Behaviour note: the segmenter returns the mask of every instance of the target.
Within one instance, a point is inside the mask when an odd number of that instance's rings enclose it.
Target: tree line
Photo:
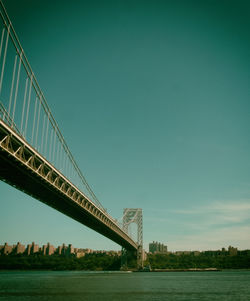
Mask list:
[[[198,255],[194,253],[177,255],[172,253],[166,254],[149,254],[147,259],[146,264],[151,266],[152,269],[179,269],[202,268],[206,268],[229,269],[250,269],[250,250],[241,251],[234,255],[229,255],[225,253],[213,252],[214,251],[203,252]]]
[[[7,269],[30,270],[89,270],[97,271],[100,270],[120,270],[120,256],[116,255],[112,256],[104,254],[86,254],[84,257],[78,258],[74,256],[68,257],[57,255],[45,256],[38,254],[28,255],[17,254],[19,255],[6,255],[0,256],[0,269]]]
[[[68,257],[58,255],[44,256],[40,254],[26,255],[21,254],[15,255],[0,255],[0,269],[37,270],[88,270],[95,271],[108,270],[120,270],[121,264],[121,257],[117,254],[112,256],[100,253],[101,254],[86,254],[84,257],[78,258],[74,256]],[[198,255],[194,253],[177,255],[172,253],[164,254],[149,254],[144,264],[145,266],[149,266],[153,269],[179,269],[202,268],[233,269],[250,269],[250,250],[238,252],[236,255],[229,255],[225,253],[208,252],[203,252]],[[136,258],[132,255],[128,262],[128,268],[132,269],[136,268]]]

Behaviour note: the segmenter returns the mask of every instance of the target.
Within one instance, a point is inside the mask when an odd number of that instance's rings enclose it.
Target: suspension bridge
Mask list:
[[[101,204],[86,180],[76,162],[66,142],[50,109],[43,93],[34,74],[3,4],[0,0],[0,24],[1,28],[0,45],[0,179],[27,194],[50,206],[117,243],[123,247],[123,253],[130,251],[137,251],[137,268],[142,267],[142,209],[125,208],[122,220],[123,224],[119,224],[116,219],[111,217]],[[137,223],[137,240],[132,239],[128,233],[128,228],[131,223]]]

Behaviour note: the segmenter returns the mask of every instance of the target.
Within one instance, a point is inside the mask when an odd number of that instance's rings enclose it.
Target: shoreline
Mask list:
[[[212,272],[241,271],[246,271],[250,272],[250,269],[246,268],[240,269],[224,269],[210,268],[198,269],[192,268],[190,269],[155,269],[148,271],[150,270],[132,270],[134,269],[121,271],[122,270],[69,270],[71,269],[66,270],[62,270],[58,269],[59,270],[53,269],[0,269],[0,273],[5,272],[88,272],[93,273],[91,272],[102,273],[106,273],[104,272],[110,273],[114,272],[115,273],[145,273],[152,272],[150,273],[167,272]]]
[[[189,268],[187,269],[152,269],[151,272],[215,272],[222,271],[222,269],[212,268]]]

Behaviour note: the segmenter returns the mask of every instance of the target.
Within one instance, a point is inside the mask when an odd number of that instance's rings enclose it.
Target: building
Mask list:
[[[56,251],[58,255],[66,255],[67,246],[66,248],[65,244],[64,244],[60,246],[59,245]]]
[[[26,251],[27,255],[32,255],[39,252],[39,245],[38,245],[33,242],[31,243],[33,244],[28,244],[27,247]]]
[[[18,241],[17,245],[16,245],[14,250],[15,254],[23,254],[24,253],[26,249],[25,245],[23,245],[19,242]]]
[[[55,247],[48,242],[47,245],[43,245],[42,250],[42,254],[45,255],[49,255],[49,256],[55,253],[55,249],[56,251]]]
[[[74,256],[78,258],[85,256],[87,254],[105,254],[110,256],[121,255],[121,251],[108,251],[98,250],[94,251],[91,249],[74,248],[71,243],[67,246],[64,244],[56,248],[48,242],[47,245],[44,245],[41,247],[33,242],[32,243],[27,245],[28,246],[23,245],[19,242],[15,245],[11,246],[6,243],[4,245],[0,245],[0,255],[19,254],[23,254],[29,256],[35,254],[37,254],[47,256],[54,255],[52,254],[68,257]]]
[[[149,243],[149,252],[152,253],[167,253],[167,246],[162,243],[157,242],[153,241],[152,243]]]
[[[76,250],[75,248],[75,254],[77,258],[84,257],[86,253],[85,253],[83,249],[81,249],[77,248]]]
[[[86,254],[92,254],[94,252],[92,251],[94,250],[90,249],[86,248],[88,249],[83,249]]]
[[[13,246],[9,246],[8,243],[6,243],[2,246],[1,247],[1,254],[6,255],[10,254],[12,252],[13,248]]]
[[[231,246],[228,247],[228,252],[230,256],[236,256],[238,251],[238,249]]]
[[[74,251],[74,246],[73,248],[72,244],[69,244],[67,249],[66,252],[66,256],[71,256],[76,253]]]
[[[176,251],[174,254],[178,256],[183,255],[189,255],[193,252],[191,251]]]

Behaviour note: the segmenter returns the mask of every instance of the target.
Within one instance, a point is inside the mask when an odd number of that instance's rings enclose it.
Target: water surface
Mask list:
[[[109,300],[125,301],[144,300],[148,301],[155,300],[216,300],[225,301],[250,300],[250,271],[233,271],[211,272],[175,272],[153,273],[135,273],[113,272],[56,271],[0,271],[0,300],[23,300],[27,301],[34,300],[39,301],[43,300],[64,301],[78,300],[93,301],[104,301]]]

